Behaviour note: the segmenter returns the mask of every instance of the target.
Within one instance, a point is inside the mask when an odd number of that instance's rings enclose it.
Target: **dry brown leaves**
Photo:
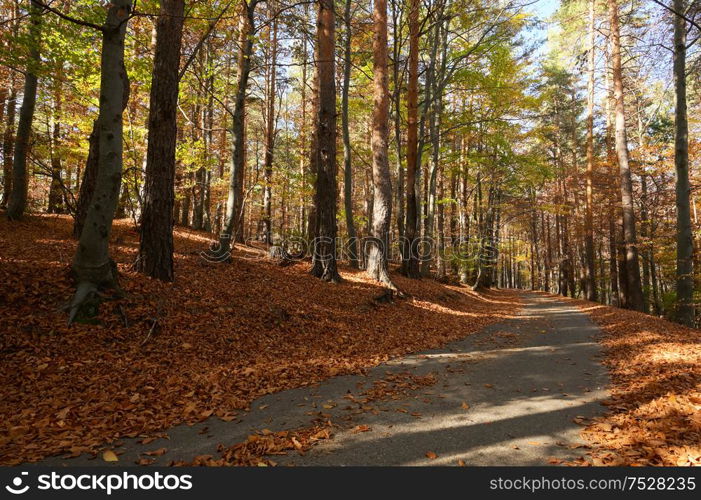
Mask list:
[[[416,375],[409,372],[388,373],[385,378],[373,381],[372,387],[366,391],[362,393],[362,399],[356,401],[364,403],[375,401],[398,400],[402,399],[406,396],[422,388],[434,385],[437,381],[437,377],[433,374],[429,374],[422,376]]]
[[[575,301],[603,330],[604,362],[610,370],[612,399],[605,403],[609,410],[604,417],[596,419],[583,430],[583,435],[592,445],[591,458],[578,461],[583,465],[599,465],[676,466],[701,465],[701,332],[641,313],[604,306],[584,301]]]
[[[70,236],[71,220],[63,216],[36,216],[15,224],[0,218],[0,357],[0,464],[13,464],[38,460],[50,455],[95,452],[122,436],[148,438],[176,424],[199,422],[213,415],[230,422],[257,397],[289,388],[313,384],[330,376],[361,372],[393,357],[443,345],[512,315],[519,307],[517,294],[508,292],[476,292],[427,280],[414,281],[395,276],[396,284],[412,298],[381,305],[373,301],[381,289],[361,273],[342,269],[345,282],[339,285],[323,283],[309,275],[307,261],[282,268],[260,257],[260,250],[237,246],[232,265],[205,262],[198,254],[209,244],[208,234],[176,229],[176,283],[164,284],[130,271],[138,249],[137,235],[128,221],[117,221],[111,239],[111,253],[119,265],[121,283],[128,297],[103,304],[98,325],[66,325],[66,314],[60,310],[73,293],[68,271],[76,243]]]
[[[331,439],[332,435],[330,422],[325,422],[310,427],[288,431],[287,430],[275,432],[265,429],[249,436],[246,441],[239,443],[228,448],[220,445],[219,450],[221,457],[216,459],[209,455],[198,456],[191,462],[173,462],[169,465],[183,466],[277,466],[276,462],[269,457],[277,455],[286,455],[290,452],[295,452],[302,455],[321,440]]]

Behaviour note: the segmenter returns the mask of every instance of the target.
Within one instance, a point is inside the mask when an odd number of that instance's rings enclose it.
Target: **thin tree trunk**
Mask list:
[[[61,142],[61,128],[60,126],[62,118],[61,114],[62,104],[62,80],[61,80],[63,69],[62,63],[60,63],[58,70],[59,75],[55,84],[52,114],[51,119],[53,125],[51,128],[50,156],[51,164],[51,180],[48,203],[48,213],[63,213],[63,208],[62,167],[60,146]]]
[[[409,49],[407,99],[407,142],[406,146],[407,154],[406,197],[407,202],[405,232],[407,242],[403,259],[403,272],[408,278],[419,278],[417,225],[418,217],[418,210],[416,192],[417,170],[419,166],[418,147],[418,75],[419,29],[419,18],[420,0],[410,0],[409,9]]]
[[[12,188],[7,206],[7,217],[11,220],[19,220],[25,214],[28,192],[27,157],[36,101],[38,80],[37,75],[37,66],[41,63],[40,54],[41,8],[34,0],[30,0],[29,10],[30,20],[28,33],[29,55],[26,69],[22,104],[20,109],[19,120],[15,142],[14,156],[12,170]]]
[[[441,202],[437,204],[437,220],[438,242],[436,256],[436,277],[440,279],[445,278],[446,274],[445,255],[445,204]],[[444,184],[445,180],[443,175],[439,176],[437,191],[439,200],[443,200],[445,191]]]
[[[243,207],[243,186],[245,166],[245,152],[246,144],[244,138],[245,129],[246,101],[253,49],[254,13],[258,0],[251,0],[247,3],[242,1],[242,10],[238,37],[239,43],[239,52],[237,62],[237,86],[234,104],[231,133],[232,137],[232,151],[230,176],[224,224],[219,239],[219,244],[214,253],[216,259],[229,262],[231,257],[230,252],[233,242],[242,237]]]
[[[16,112],[16,98],[17,96],[13,73],[11,80],[9,96],[7,102],[7,114],[5,126],[5,130],[3,136],[3,177],[4,181],[2,202],[0,203],[0,207],[5,207],[9,199],[12,188],[12,165],[14,153],[15,135],[14,137]]]
[[[341,106],[342,134],[344,153],[344,200],[345,216],[348,235],[348,248],[350,264],[354,268],[358,268],[358,243],[353,214],[353,179],[349,119],[349,91],[351,71],[351,51],[352,33],[351,12],[352,0],[346,0],[344,11],[344,24],[345,28],[344,47],[344,61]]]
[[[650,295],[651,288],[650,283],[650,268],[649,263],[650,233],[649,229],[650,225],[650,220],[648,210],[649,198],[648,200],[647,177],[644,173],[641,176],[641,199],[640,222],[641,246],[642,282],[644,298],[644,312],[649,313]]]
[[[272,183],[275,135],[275,114],[277,63],[277,40],[278,22],[274,12],[274,3],[269,1],[268,5],[270,16],[275,16],[268,31],[269,55],[267,74],[267,83],[265,140],[264,169],[263,210],[264,242],[272,246]]]
[[[151,88],[148,127],[149,132],[147,149],[145,175],[144,203],[141,218],[141,238],[138,256],[135,265],[136,269],[149,276],[166,281],[174,281],[173,260],[173,247],[175,156],[177,129],[178,76],[183,26],[184,0],[162,0],[160,14],[156,27],[156,43]]]
[[[394,89],[393,93],[394,113],[394,132],[396,156],[395,160],[397,171],[397,187],[396,191],[397,209],[396,215],[398,234],[401,252],[402,257],[404,255],[406,242],[404,238],[405,234],[405,208],[404,204],[405,190],[405,173],[403,164],[402,141],[401,106],[401,99],[403,83],[400,63],[402,44],[402,38],[401,34],[402,24],[402,11],[399,2],[393,1],[392,5],[393,21],[393,79]]]
[[[446,69],[447,49],[448,20],[442,22],[440,27],[437,31],[437,35],[440,39],[440,64],[436,70],[432,84],[434,88],[431,94],[433,96],[432,109],[430,114],[429,133],[431,145],[431,155],[430,168],[426,180],[427,184],[425,209],[426,213],[424,223],[423,238],[429,242],[434,242],[434,222],[437,205],[436,193],[437,189],[437,178],[440,174],[440,160],[441,130],[443,106],[443,94],[441,82],[444,78]],[[425,276],[429,275],[434,255],[430,255],[421,262],[421,274]]]
[[[302,187],[299,202],[299,230],[300,234],[304,235],[307,229],[306,210],[306,198],[304,194],[307,182],[307,169],[306,164],[307,152],[306,133],[307,111],[307,41],[306,34],[302,33],[302,75],[300,97],[301,103],[300,132],[300,154],[299,173]],[[306,14],[307,10],[307,3],[304,7]]]
[[[586,263],[585,270],[586,296],[587,300],[593,301],[597,300],[596,270],[594,252],[593,219],[593,184],[594,162],[594,134],[593,130],[594,120],[595,53],[595,0],[589,0],[589,43],[588,66],[587,113],[587,158],[586,181],[585,226],[585,259]]]

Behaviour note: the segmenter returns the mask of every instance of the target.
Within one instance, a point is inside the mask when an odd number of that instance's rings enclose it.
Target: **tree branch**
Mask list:
[[[677,11],[673,8],[667,5],[659,0],[652,0],[653,2],[686,21],[687,22],[696,28],[701,32],[701,27],[698,23],[684,15],[684,14]]]
[[[76,24],[94,29],[101,32],[104,32],[104,26],[98,25],[90,22],[75,18],[64,13],[52,7],[40,0],[31,0],[36,4],[48,11],[53,13],[63,19]]]

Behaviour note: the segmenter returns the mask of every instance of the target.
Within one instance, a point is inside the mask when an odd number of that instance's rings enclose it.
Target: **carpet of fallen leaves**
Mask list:
[[[16,464],[58,454],[69,455],[98,451],[106,444],[125,437],[149,438],[176,424],[199,422],[214,415],[229,422],[259,396],[294,387],[312,384],[331,376],[361,372],[390,358],[421,349],[434,348],[513,315],[520,306],[517,293],[505,291],[479,293],[429,280],[414,281],[395,276],[397,285],[411,297],[382,305],[373,300],[382,290],[360,272],[342,269],[344,283],[337,285],[320,282],[308,274],[309,263],[302,262],[283,268],[262,259],[259,249],[237,246],[232,265],[209,262],[199,256],[209,243],[207,234],[176,228],[176,282],[169,284],[147,278],[130,270],[138,249],[138,236],[129,220],[117,221],[111,239],[111,251],[118,265],[126,298],[103,303],[97,325],[67,325],[67,316],[61,309],[73,292],[68,268],[77,243],[70,238],[71,219],[64,216],[33,216],[17,224],[0,217],[0,399],[0,464]]]
[[[578,300],[576,304],[593,319],[603,332],[604,364],[608,367],[611,379],[611,400],[604,402],[608,409],[604,416],[594,419],[581,434],[592,446],[589,456],[580,460],[579,465],[690,466],[701,466],[701,331],[689,328],[641,313]]]

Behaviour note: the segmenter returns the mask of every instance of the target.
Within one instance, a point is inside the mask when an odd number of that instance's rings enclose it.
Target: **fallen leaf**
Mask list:
[[[145,452],[144,453],[145,455],[154,456],[159,456],[163,455],[167,452],[167,448],[163,447],[165,448],[160,448],[156,450]]]

